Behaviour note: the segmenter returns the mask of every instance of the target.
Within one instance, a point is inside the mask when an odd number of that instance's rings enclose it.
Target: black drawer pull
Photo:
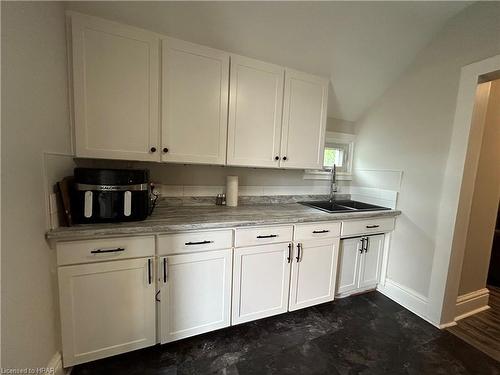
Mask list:
[[[93,254],[109,253],[125,251],[125,248],[115,248],[113,249],[99,249],[93,250],[92,249],[91,254]]]
[[[152,275],[151,266],[152,260],[150,259],[148,259],[148,284],[151,285],[152,283]]]
[[[378,225],[367,225],[366,228],[368,229],[377,228],[380,226]]]
[[[167,281],[167,258],[163,258],[163,282],[166,283]]]
[[[279,236],[275,234],[270,234],[272,235],[258,235],[257,238],[259,239],[270,238],[274,238]]]
[[[185,244],[186,246],[197,245],[209,244],[214,242],[215,241],[204,240],[206,241],[192,242],[186,242]]]
[[[311,233],[316,234],[327,233],[331,231],[328,230],[316,230]]]

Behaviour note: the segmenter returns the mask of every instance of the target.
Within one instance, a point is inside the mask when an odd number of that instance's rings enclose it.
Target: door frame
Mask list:
[[[484,121],[473,121],[476,93],[480,76],[500,70],[500,54],[487,59],[462,67],[449,152],[443,179],[441,199],[438,212],[438,221],[429,293],[428,319],[443,328],[455,324],[454,320],[462,266],[464,256],[475,181],[479,162],[479,155],[484,127]]]

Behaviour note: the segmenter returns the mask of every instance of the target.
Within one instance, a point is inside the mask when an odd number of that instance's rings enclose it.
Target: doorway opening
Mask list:
[[[473,192],[458,294],[455,317],[457,325],[449,328],[450,332],[494,358],[500,362],[500,228],[499,202],[500,198],[500,78],[500,71],[491,73],[480,79],[477,91],[475,111],[473,121],[481,122],[483,129],[479,152]]]

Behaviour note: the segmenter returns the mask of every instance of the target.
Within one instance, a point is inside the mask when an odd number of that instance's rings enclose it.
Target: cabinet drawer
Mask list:
[[[250,246],[264,244],[287,242],[292,241],[293,232],[293,228],[292,224],[287,226],[273,226],[236,229],[235,236],[235,247]]]
[[[148,236],[144,237],[131,237],[91,240],[63,242],[56,243],[57,255],[57,264],[62,265],[97,262],[109,260],[133,258],[154,256],[155,252],[155,243],[154,236]]]
[[[341,235],[344,237],[350,236],[367,234],[374,233],[379,233],[391,231],[394,229],[395,218],[375,218],[371,219],[352,221],[348,221],[342,222],[342,228]]]
[[[320,238],[340,237],[341,222],[316,222],[318,223],[302,224],[295,225],[294,240],[299,241]]]
[[[233,245],[233,234],[231,229],[226,230],[212,231],[189,232],[159,236],[158,241],[158,255],[167,255],[177,253],[186,253],[200,251],[231,248]]]

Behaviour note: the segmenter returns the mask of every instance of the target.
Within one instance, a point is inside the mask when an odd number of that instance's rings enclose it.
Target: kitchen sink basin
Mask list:
[[[322,201],[300,202],[298,203],[305,205],[321,210],[328,212],[342,212],[365,211],[369,211],[390,210],[390,208],[375,205],[352,200],[342,200],[338,201]]]

